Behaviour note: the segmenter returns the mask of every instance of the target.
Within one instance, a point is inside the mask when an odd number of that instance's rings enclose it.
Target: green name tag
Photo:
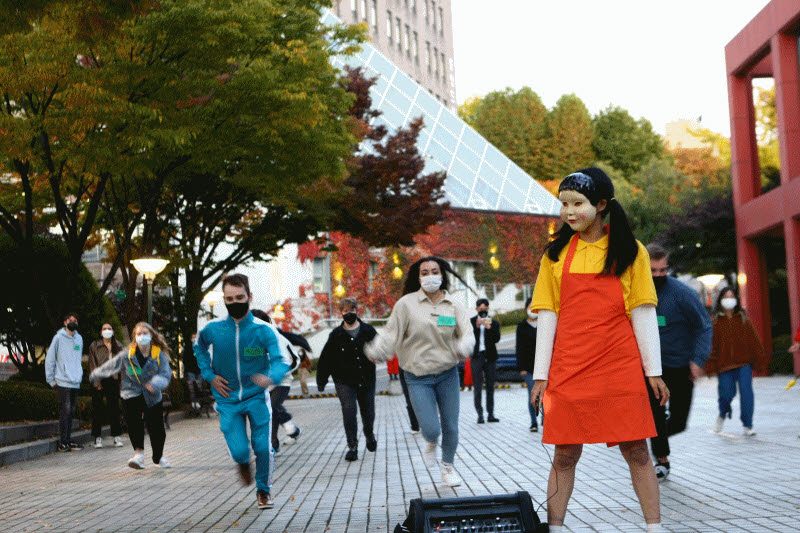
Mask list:
[[[455,326],[456,324],[456,320],[454,316],[449,316],[439,315],[438,318],[438,325],[441,326]]]
[[[660,315],[657,316],[658,326],[660,327],[664,327],[668,324],[666,324],[666,319],[664,316]]]
[[[245,347],[243,353],[244,357],[257,357],[264,356],[265,352],[264,348],[249,347]]]
[[[74,345],[74,350],[78,351],[78,349],[79,351],[81,347],[78,345]]]

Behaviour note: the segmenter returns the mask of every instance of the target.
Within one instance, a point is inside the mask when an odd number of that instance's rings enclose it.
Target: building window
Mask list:
[[[378,274],[379,269],[378,267],[378,263],[374,261],[370,261],[368,267],[368,282],[367,291],[371,293],[374,289],[374,281]]]
[[[428,72],[430,73],[432,68],[431,63],[432,63],[431,52],[431,46],[430,41],[426,41],[426,67]]]
[[[429,22],[429,4],[430,0],[425,0],[424,5],[424,11],[425,21],[427,25]]]
[[[443,52],[441,55],[442,79],[442,81],[445,85],[447,83],[446,66],[445,56]]]
[[[435,34],[437,26],[436,19],[436,6],[435,1],[431,0],[431,16],[432,26]]]
[[[330,277],[328,274],[327,263],[327,258],[322,257],[314,258],[313,265],[313,291],[316,293],[329,293]]]
[[[411,52],[413,57],[416,64],[419,64],[419,60],[418,39],[418,34],[415,30],[413,33],[413,38],[411,42]]]
[[[440,35],[444,36],[443,25],[444,27],[443,18],[443,8],[439,6],[439,27]]]
[[[412,13],[415,15],[416,15],[416,0],[410,0],[409,3],[410,8]]]
[[[389,44],[392,44],[393,40],[392,24],[393,16],[391,11],[387,9],[387,24],[386,31],[388,39]]]
[[[378,34],[377,10],[377,0],[372,0],[371,2],[370,21],[370,25],[374,34]]]
[[[401,28],[402,28],[401,21],[399,17],[396,17],[395,22],[396,22],[395,27],[395,34],[397,41],[398,50],[402,51],[402,42],[401,37],[402,33]]]
[[[438,48],[434,47],[433,50],[434,60],[435,62],[434,75],[438,81],[439,80],[440,66],[440,62]]]
[[[357,5],[357,0],[350,0],[352,15],[353,20],[356,21],[358,20]]]
[[[410,27],[409,25],[405,25],[404,41],[403,46],[404,44],[404,49],[407,57],[411,57],[410,46]]]
[[[361,0],[360,3],[361,14],[361,18],[366,22],[368,14],[367,9],[367,0]]]

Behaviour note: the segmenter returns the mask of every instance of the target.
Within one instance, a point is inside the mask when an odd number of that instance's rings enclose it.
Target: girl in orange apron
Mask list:
[[[646,388],[649,384],[663,405],[670,394],[661,378],[660,348],[655,307],[657,301],[646,248],[634,238],[623,209],[614,198],[613,184],[601,169],[588,168],[570,175],[560,184],[561,216],[565,223],[548,246],[542,262],[530,310],[539,311],[539,327],[533,376],[537,380],[531,394],[532,403],[542,400],[548,424],[544,425],[543,442],[556,446],[548,487],[548,522],[552,532],[561,530],[574,483],[575,468],[584,444],[604,442],[609,446],[618,445],[630,468],[631,476],[649,531],[661,531],[658,485],[646,446],[646,439],[656,434]],[[603,219],[610,214],[609,226],[604,226]]]

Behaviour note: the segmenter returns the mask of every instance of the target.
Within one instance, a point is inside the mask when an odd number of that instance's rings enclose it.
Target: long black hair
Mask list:
[[[612,275],[620,277],[636,258],[638,253],[638,245],[625,212],[614,196],[614,186],[610,179],[603,170],[593,167],[588,167],[580,170],[566,177],[559,186],[559,191],[570,190],[584,194],[593,206],[597,206],[602,199],[607,201],[606,207],[598,214],[603,218],[609,215],[609,241],[607,254],[602,275]],[[559,254],[576,232],[568,224],[563,223],[560,229],[555,233],[555,237],[545,248],[548,257],[556,263],[559,259]]]
[[[445,260],[434,256],[428,256],[420,259],[411,265],[409,268],[407,277],[404,283],[403,294],[404,295],[418,291],[421,287],[419,279],[420,275],[420,265],[424,262],[431,261],[435,261],[439,266],[442,277],[441,290],[449,290],[449,282],[448,273],[454,276],[459,280],[467,287],[467,283],[455,272]]]
[[[717,297],[714,308],[712,312],[715,315],[719,313],[724,313],[725,309],[722,307],[721,302],[724,296],[728,291],[732,292],[737,301],[736,305],[732,311],[732,314],[742,313],[742,316],[744,316],[738,291],[736,287],[732,285],[729,285],[721,289]]]

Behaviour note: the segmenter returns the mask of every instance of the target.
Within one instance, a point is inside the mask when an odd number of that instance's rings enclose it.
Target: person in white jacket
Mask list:
[[[78,329],[78,314],[71,312],[64,316],[64,327],[58,330],[54,336],[48,349],[45,360],[45,370],[47,383],[56,389],[59,395],[61,407],[60,411],[59,430],[60,438],[58,446],[59,451],[81,450],[82,446],[71,441],[71,434],[78,393],[83,375],[82,361],[83,347],[83,341]]]
[[[436,447],[441,433],[441,479],[448,486],[458,486],[462,482],[454,470],[453,462],[458,443],[458,422],[460,406],[459,378],[457,364],[472,354],[475,341],[472,327],[464,307],[450,296],[448,273],[466,284],[443,259],[435,257],[425,257],[411,265],[404,287],[404,296],[397,301],[383,331],[365,349],[367,356],[373,360],[385,361],[397,354],[400,368],[404,371],[412,405],[427,445],[424,458],[428,466],[436,463]]]

